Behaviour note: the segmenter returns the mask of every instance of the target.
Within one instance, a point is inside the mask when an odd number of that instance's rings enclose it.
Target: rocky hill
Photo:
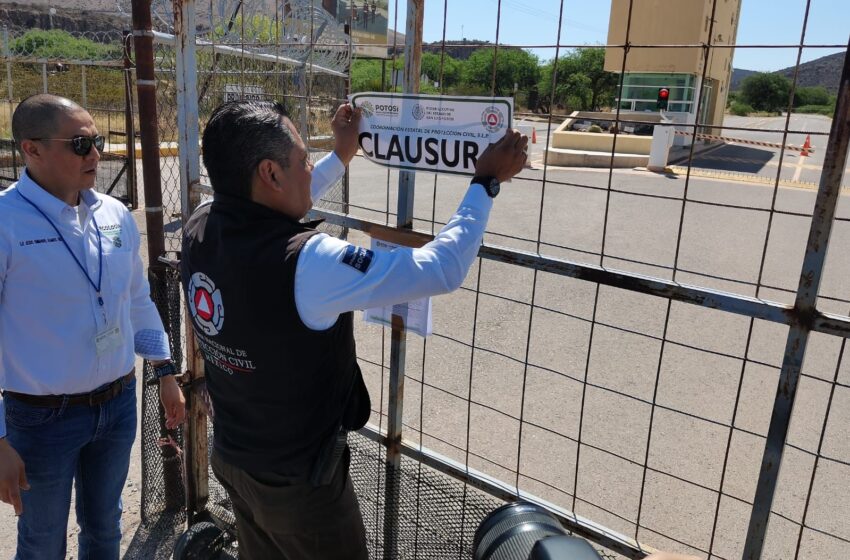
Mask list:
[[[103,10],[95,8],[107,4],[103,1],[93,0],[91,8],[71,8],[64,5],[60,8],[55,9],[55,13],[51,14],[47,6],[35,3],[0,2],[0,24],[9,26],[14,29],[29,29],[33,28],[50,29],[61,29],[72,32],[120,31],[131,27],[130,18],[123,17],[114,10],[115,4],[111,2],[112,10]]]
[[[844,62],[845,53],[841,52],[819,58],[800,65],[797,81],[799,87],[823,86],[832,94],[837,93]],[[731,88],[733,91],[738,89],[742,81],[750,75],[757,73],[755,71],[733,68]],[[775,72],[792,79],[794,72],[794,67],[789,67]]]

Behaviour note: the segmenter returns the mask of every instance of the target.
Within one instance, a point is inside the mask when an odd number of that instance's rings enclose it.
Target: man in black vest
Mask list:
[[[332,119],[336,149],[314,165],[296,130],[280,104],[264,102],[229,102],[214,111],[203,134],[203,157],[215,194],[213,203],[200,206],[186,225],[181,264],[182,279],[198,344],[204,356],[206,380],[214,411],[213,470],[232,500],[242,559],[368,559],[362,519],[349,475],[345,432],[363,427],[370,413],[369,397],[356,360],[352,310],[388,305],[451,291],[460,286],[477,254],[492,204],[501,183],[522,170],[528,138],[510,130],[478,158],[475,176],[458,210],[434,240],[421,248],[376,253],[316,231],[313,224],[300,222],[312,206],[341,176],[357,150],[359,111],[343,104]]]

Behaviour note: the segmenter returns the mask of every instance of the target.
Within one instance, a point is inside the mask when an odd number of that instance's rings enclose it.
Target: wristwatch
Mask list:
[[[487,193],[491,198],[495,198],[500,193],[500,183],[496,177],[488,176],[474,176],[471,183],[481,184]]]
[[[173,361],[168,361],[164,363],[153,367],[154,374],[156,379],[161,379],[164,377],[171,375],[176,375],[178,372],[176,367]]]

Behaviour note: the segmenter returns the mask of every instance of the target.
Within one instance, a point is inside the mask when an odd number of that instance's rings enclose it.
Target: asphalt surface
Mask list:
[[[719,558],[740,558],[772,406],[788,328],[685,304],[668,305],[666,300],[587,283],[489,261],[474,266],[460,292],[434,298],[434,335],[426,341],[412,334],[408,339],[404,414],[407,438],[535,494],[656,547],[695,553],[711,549]],[[502,189],[489,221],[485,242],[790,304],[798,283],[815,193],[811,190],[638,170],[530,169]],[[842,340],[813,334],[788,441],[800,449],[788,448],[773,509],[776,513],[768,533],[765,558],[793,558],[797,542],[795,523],[802,519],[816,452],[827,419],[821,453],[838,461],[820,460],[802,538],[800,558],[845,558],[850,529],[849,461],[850,389],[838,386],[829,405],[831,380],[850,383],[850,361],[838,363]],[[822,285],[822,309],[843,314],[850,310],[850,252],[850,201],[842,195]],[[362,160],[351,166],[352,214],[394,224],[397,175]],[[447,220],[466,189],[464,178],[419,174],[416,183],[414,228],[431,231]],[[377,326],[358,325],[358,348],[377,411],[378,401],[386,411],[390,340]],[[368,239],[352,231],[351,240],[368,245]],[[374,423],[387,421],[373,413]]]
[[[726,116],[723,130],[714,133],[729,140],[698,154],[691,162],[691,167],[698,172],[708,173],[715,172],[733,179],[758,181],[772,183],[779,179],[786,185],[804,188],[815,188],[819,181],[823,165],[831,119],[818,115],[802,115],[792,114],[790,120],[785,117],[746,117]],[[798,147],[803,146],[808,137],[813,150],[805,157],[800,150],[785,150],[775,147],[734,142],[737,140]],[[688,167],[689,158],[679,158],[670,162],[680,167]]]

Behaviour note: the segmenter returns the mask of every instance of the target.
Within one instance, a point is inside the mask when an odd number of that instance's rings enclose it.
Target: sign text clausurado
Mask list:
[[[380,93],[358,93],[350,96],[351,103],[362,111],[359,133],[359,144],[364,157],[381,165],[402,169],[469,175],[473,175],[477,159],[487,146],[501,138],[512,125],[513,99],[497,97],[465,97]]]

